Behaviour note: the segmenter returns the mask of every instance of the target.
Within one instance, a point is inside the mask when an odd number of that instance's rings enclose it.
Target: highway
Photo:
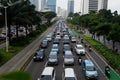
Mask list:
[[[68,68],[73,68],[77,77],[77,80],[86,80],[86,79],[82,70],[82,64],[81,66],[78,62],[78,55],[76,55],[76,53],[74,49],[74,47],[75,43],[70,43],[71,47],[73,47],[73,54],[75,57],[75,61],[74,65],[69,66],[65,66],[64,64],[63,57],[63,42],[61,38],[59,46],[59,55],[58,53],[59,58],[59,62],[57,66],[52,66],[55,68],[56,72],[56,79],[54,80],[62,80],[62,76],[64,68],[70,67]],[[40,76],[43,70],[46,66],[49,66],[47,65],[48,61],[48,56],[52,46],[53,43],[53,39],[52,42],[49,43],[49,47],[45,49],[45,57],[44,61],[40,62],[34,62],[32,59],[31,61],[28,66],[27,65],[26,71],[30,73],[32,77],[32,80],[38,80],[36,79],[40,78]],[[82,56],[82,60],[87,59],[89,59],[93,61],[98,72],[99,76],[98,80],[107,80],[107,79],[104,74],[104,72],[103,72],[105,67],[107,64],[102,57],[95,52],[93,51],[89,52],[86,47],[86,55],[84,56]],[[64,26],[64,23],[61,23],[56,26]],[[42,39],[43,39],[46,37],[44,36]],[[47,32],[46,35],[48,34]]]

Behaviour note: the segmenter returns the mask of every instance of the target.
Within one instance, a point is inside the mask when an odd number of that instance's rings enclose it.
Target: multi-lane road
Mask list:
[[[78,55],[76,55],[76,53],[74,49],[74,45],[77,43],[72,43],[70,42],[71,47],[73,47],[73,54],[75,57],[75,61],[74,65],[69,66],[65,66],[64,64],[64,60],[62,59],[64,59],[63,55],[64,57],[63,52],[63,42],[61,38],[59,46],[59,52],[58,57],[59,55],[59,61],[58,65],[52,67],[54,67],[56,71],[56,79],[54,80],[62,80],[62,76],[64,69],[65,68],[70,67],[68,68],[73,68],[77,77],[77,80],[86,80],[86,79],[82,70],[82,63],[81,66],[78,62]],[[46,66],[49,66],[47,65],[48,61],[48,57],[51,50],[52,45],[54,40],[53,39],[50,43],[49,41],[49,48],[48,46],[45,50],[45,57],[44,61],[38,62],[34,62],[32,59],[29,65],[27,66],[26,71],[30,73],[32,76],[32,80],[37,80],[40,76],[43,70]],[[87,59],[88,59],[92,60],[95,65],[96,68],[98,72],[99,77],[98,80],[107,80],[106,76],[104,74],[104,69],[107,64],[102,57],[95,52],[94,51],[90,52],[87,50],[87,49],[86,47],[86,52],[85,56],[82,56],[82,60]],[[58,24],[56,25],[58,26],[65,26],[65,23],[60,23]],[[41,38],[44,39],[45,39],[45,37]],[[55,28],[54,26],[53,29]],[[48,34],[47,32],[46,35]],[[39,41],[38,43],[40,43]]]

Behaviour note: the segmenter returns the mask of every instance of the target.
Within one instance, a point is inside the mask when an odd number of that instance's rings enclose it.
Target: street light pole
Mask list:
[[[8,38],[8,33],[7,20],[7,8],[10,6],[12,6],[21,2],[21,0],[18,1],[14,3],[10,4],[12,2],[8,3],[7,2],[8,6],[5,6],[0,4],[0,7],[3,7],[5,10],[5,22],[6,34],[6,52],[8,52],[9,40],[8,41],[9,36]]]
[[[5,22],[6,34],[6,52],[8,52],[9,41],[8,40],[8,33],[7,20],[7,6],[4,6],[5,12]]]

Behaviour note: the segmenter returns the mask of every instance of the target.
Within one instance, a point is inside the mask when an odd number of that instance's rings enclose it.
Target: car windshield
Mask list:
[[[64,46],[65,51],[66,50],[70,50],[70,46]]]
[[[37,56],[42,56],[42,53],[44,52],[40,51],[39,52],[38,54],[37,52]]]
[[[51,77],[52,76],[46,75],[42,75],[40,80],[52,80]]]
[[[71,55],[64,55],[66,56],[64,57],[69,59],[74,57]]]
[[[58,47],[57,46],[53,46],[52,49],[58,49]]]
[[[48,42],[46,41],[41,42],[44,44],[45,44]]]
[[[49,57],[52,59],[56,59],[58,57],[55,55],[50,55]]]
[[[82,47],[76,47],[79,49],[85,49]]]
[[[65,80],[75,80],[75,78],[73,77],[69,77],[65,78]]]
[[[87,66],[86,69],[88,71],[94,71],[95,68],[92,66]]]

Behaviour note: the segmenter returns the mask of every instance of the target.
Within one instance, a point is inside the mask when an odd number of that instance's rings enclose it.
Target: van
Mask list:
[[[45,67],[40,77],[40,79],[38,77],[38,80],[51,80],[55,80],[56,72],[54,68],[55,67]]]
[[[82,68],[84,73],[87,80],[92,79],[96,79],[97,80],[98,78],[98,73],[96,69],[95,70],[95,66],[91,60],[83,60],[83,63]]]
[[[77,80],[76,75],[73,68],[65,68],[64,71],[63,76],[63,80]]]

